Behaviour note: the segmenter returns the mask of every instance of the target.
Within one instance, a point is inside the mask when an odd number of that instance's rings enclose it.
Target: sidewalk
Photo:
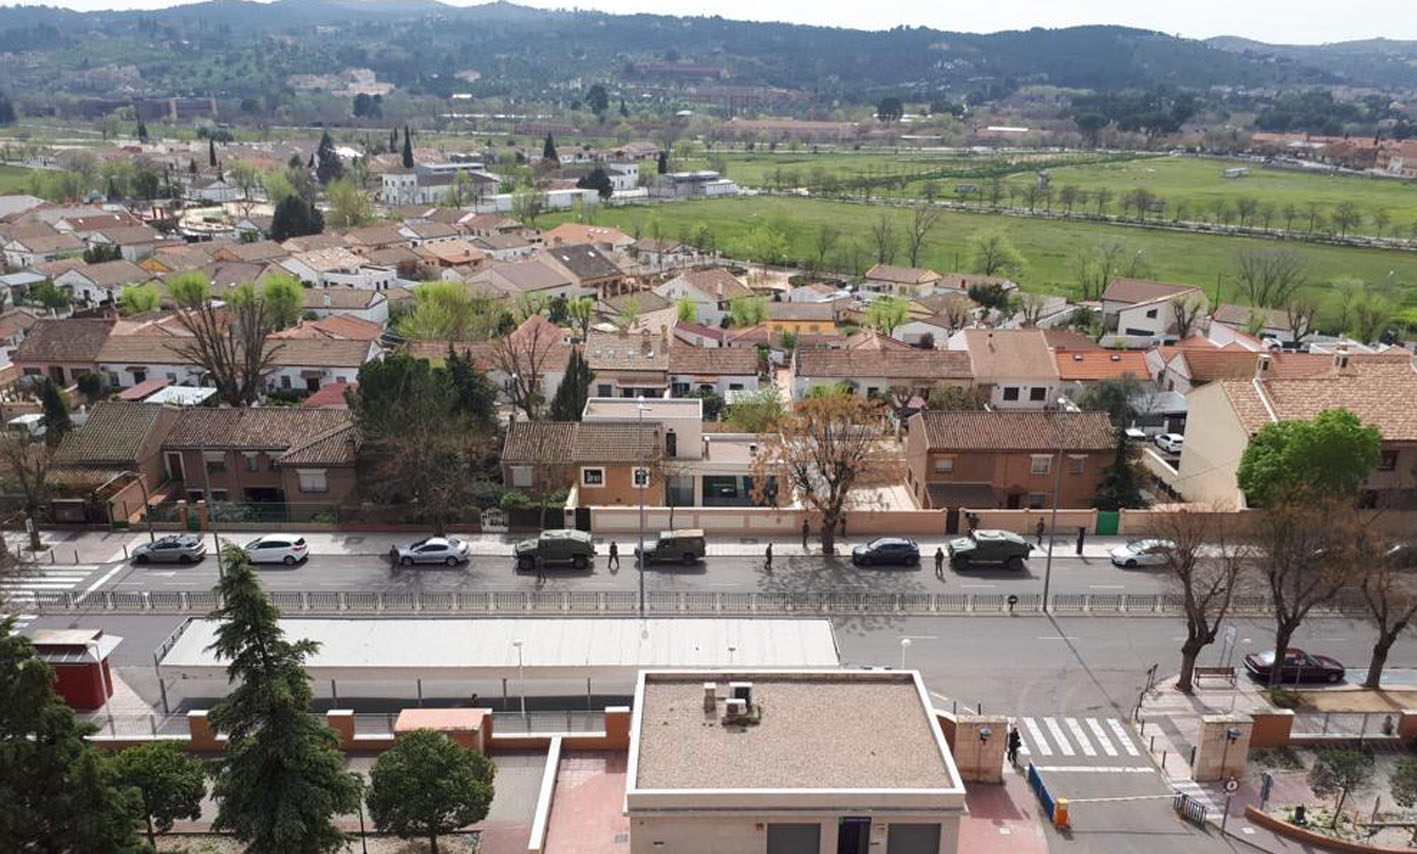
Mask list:
[[[146,532],[55,531],[42,533],[42,541],[53,550],[39,553],[34,559],[39,562],[94,564],[125,560],[127,550],[149,538]],[[305,537],[312,555],[383,556],[395,545],[418,539],[420,535],[406,532],[284,532]],[[771,541],[775,558],[822,555],[819,537],[813,536],[804,550],[800,537],[739,537],[731,535],[708,535],[707,552],[708,556],[737,557],[761,557]],[[469,545],[473,556],[511,556],[514,544],[535,537],[535,533],[511,534],[453,534]],[[1132,538],[1113,536],[1088,536],[1081,557],[1090,560],[1107,560],[1111,550]],[[622,556],[631,555],[638,542],[638,534],[597,535],[598,552],[605,554],[611,541],[615,541]],[[943,535],[917,539],[923,563],[930,563],[936,548],[944,548],[950,538]],[[1059,536],[1053,539],[1054,558],[1077,558],[1075,536]],[[853,536],[836,540],[837,557],[848,557],[852,548],[875,537]],[[261,532],[244,530],[220,533],[222,539],[241,544],[259,536]],[[6,533],[13,548],[28,544],[22,533]],[[1046,554],[1047,536],[1042,549],[1035,549],[1032,560],[1041,560]],[[644,539],[651,540],[659,533],[647,529]]]

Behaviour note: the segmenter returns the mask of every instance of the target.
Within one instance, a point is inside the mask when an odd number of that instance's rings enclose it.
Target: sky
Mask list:
[[[868,29],[885,29],[899,25],[922,25],[944,30],[975,32],[1097,24],[1127,25],[1193,38],[1221,35],[1237,35],[1273,43],[1308,44],[1380,37],[1417,40],[1417,17],[1411,0],[1372,0],[1361,5],[1361,13],[1343,14],[1330,3],[1317,0],[1042,0],[990,0],[986,2],[941,2],[937,0],[875,0],[863,2],[808,0],[778,0],[769,4],[754,0],[580,0],[574,4],[561,0],[512,0],[541,8],[589,8],[613,13],[714,14],[741,20],[767,20]],[[83,10],[114,8],[150,8],[175,4],[170,0],[48,0],[48,4]],[[457,5],[472,5],[483,0],[450,0]]]

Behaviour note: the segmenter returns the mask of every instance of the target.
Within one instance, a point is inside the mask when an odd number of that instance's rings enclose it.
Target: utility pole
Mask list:
[[[216,514],[211,489],[206,446],[202,445],[199,450],[204,482],[204,497],[206,501],[208,510],[207,519],[213,536],[213,540],[219,574],[219,579],[224,580],[224,569],[220,541],[217,528]]]
[[[1063,464],[1063,435],[1062,431],[1057,431],[1058,442],[1054,489],[1052,499],[1052,505],[1045,565],[1045,576],[1042,601],[1042,606],[1044,613],[1048,613],[1049,594],[1051,582],[1051,572],[1057,516],[1060,499],[1061,480]],[[1059,398],[1058,402],[1061,408],[1065,403],[1064,398]],[[1060,411],[1055,417],[1055,421],[1064,414]]]

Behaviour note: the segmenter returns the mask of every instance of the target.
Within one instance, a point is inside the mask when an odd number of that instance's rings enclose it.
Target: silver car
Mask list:
[[[1170,554],[1176,547],[1172,541],[1160,539],[1145,539],[1129,542],[1115,548],[1110,553],[1111,561],[1115,566],[1131,568],[1142,566],[1163,565],[1168,561]]]
[[[443,564],[453,566],[469,562],[470,550],[469,544],[452,537],[439,537],[435,536],[426,538],[404,546],[396,546],[394,550],[398,565],[407,566],[418,564]]]
[[[151,542],[139,544],[132,552],[132,561],[138,564],[159,563],[169,563],[192,564],[200,561],[206,556],[206,547],[201,537],[190,535],[169,535]]]

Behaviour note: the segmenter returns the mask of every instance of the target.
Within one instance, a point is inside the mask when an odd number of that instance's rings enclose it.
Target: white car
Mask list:
[[[1163,433],[1156,436],[1154,440],[1158,448],[1168,453],[1180,453],[1183,445],[1184,438],[1182,434],[1172,433]]]
[[[1175,548],[1175,544],[1169,540],[1147,539],[1129,542],[1112,550],[1110,554],[1111,562],[1116,566],[1130,568],[1165,564],[1169,554]]]
[[[455,566],[461,563],[468,563],[470,556],[470,544],[451,537],[438,537],[434,536],[420,540],[406,546],[394,548],[397,561],[400,565],[409,566],[419,563],[444,564],[448,566]]]
[[[247,543],[243,548],[252,564],[272,563],[282,563],[288,566],[292,566],[308,558],[309,548],[303,537],[275,534],[260,537]]]

